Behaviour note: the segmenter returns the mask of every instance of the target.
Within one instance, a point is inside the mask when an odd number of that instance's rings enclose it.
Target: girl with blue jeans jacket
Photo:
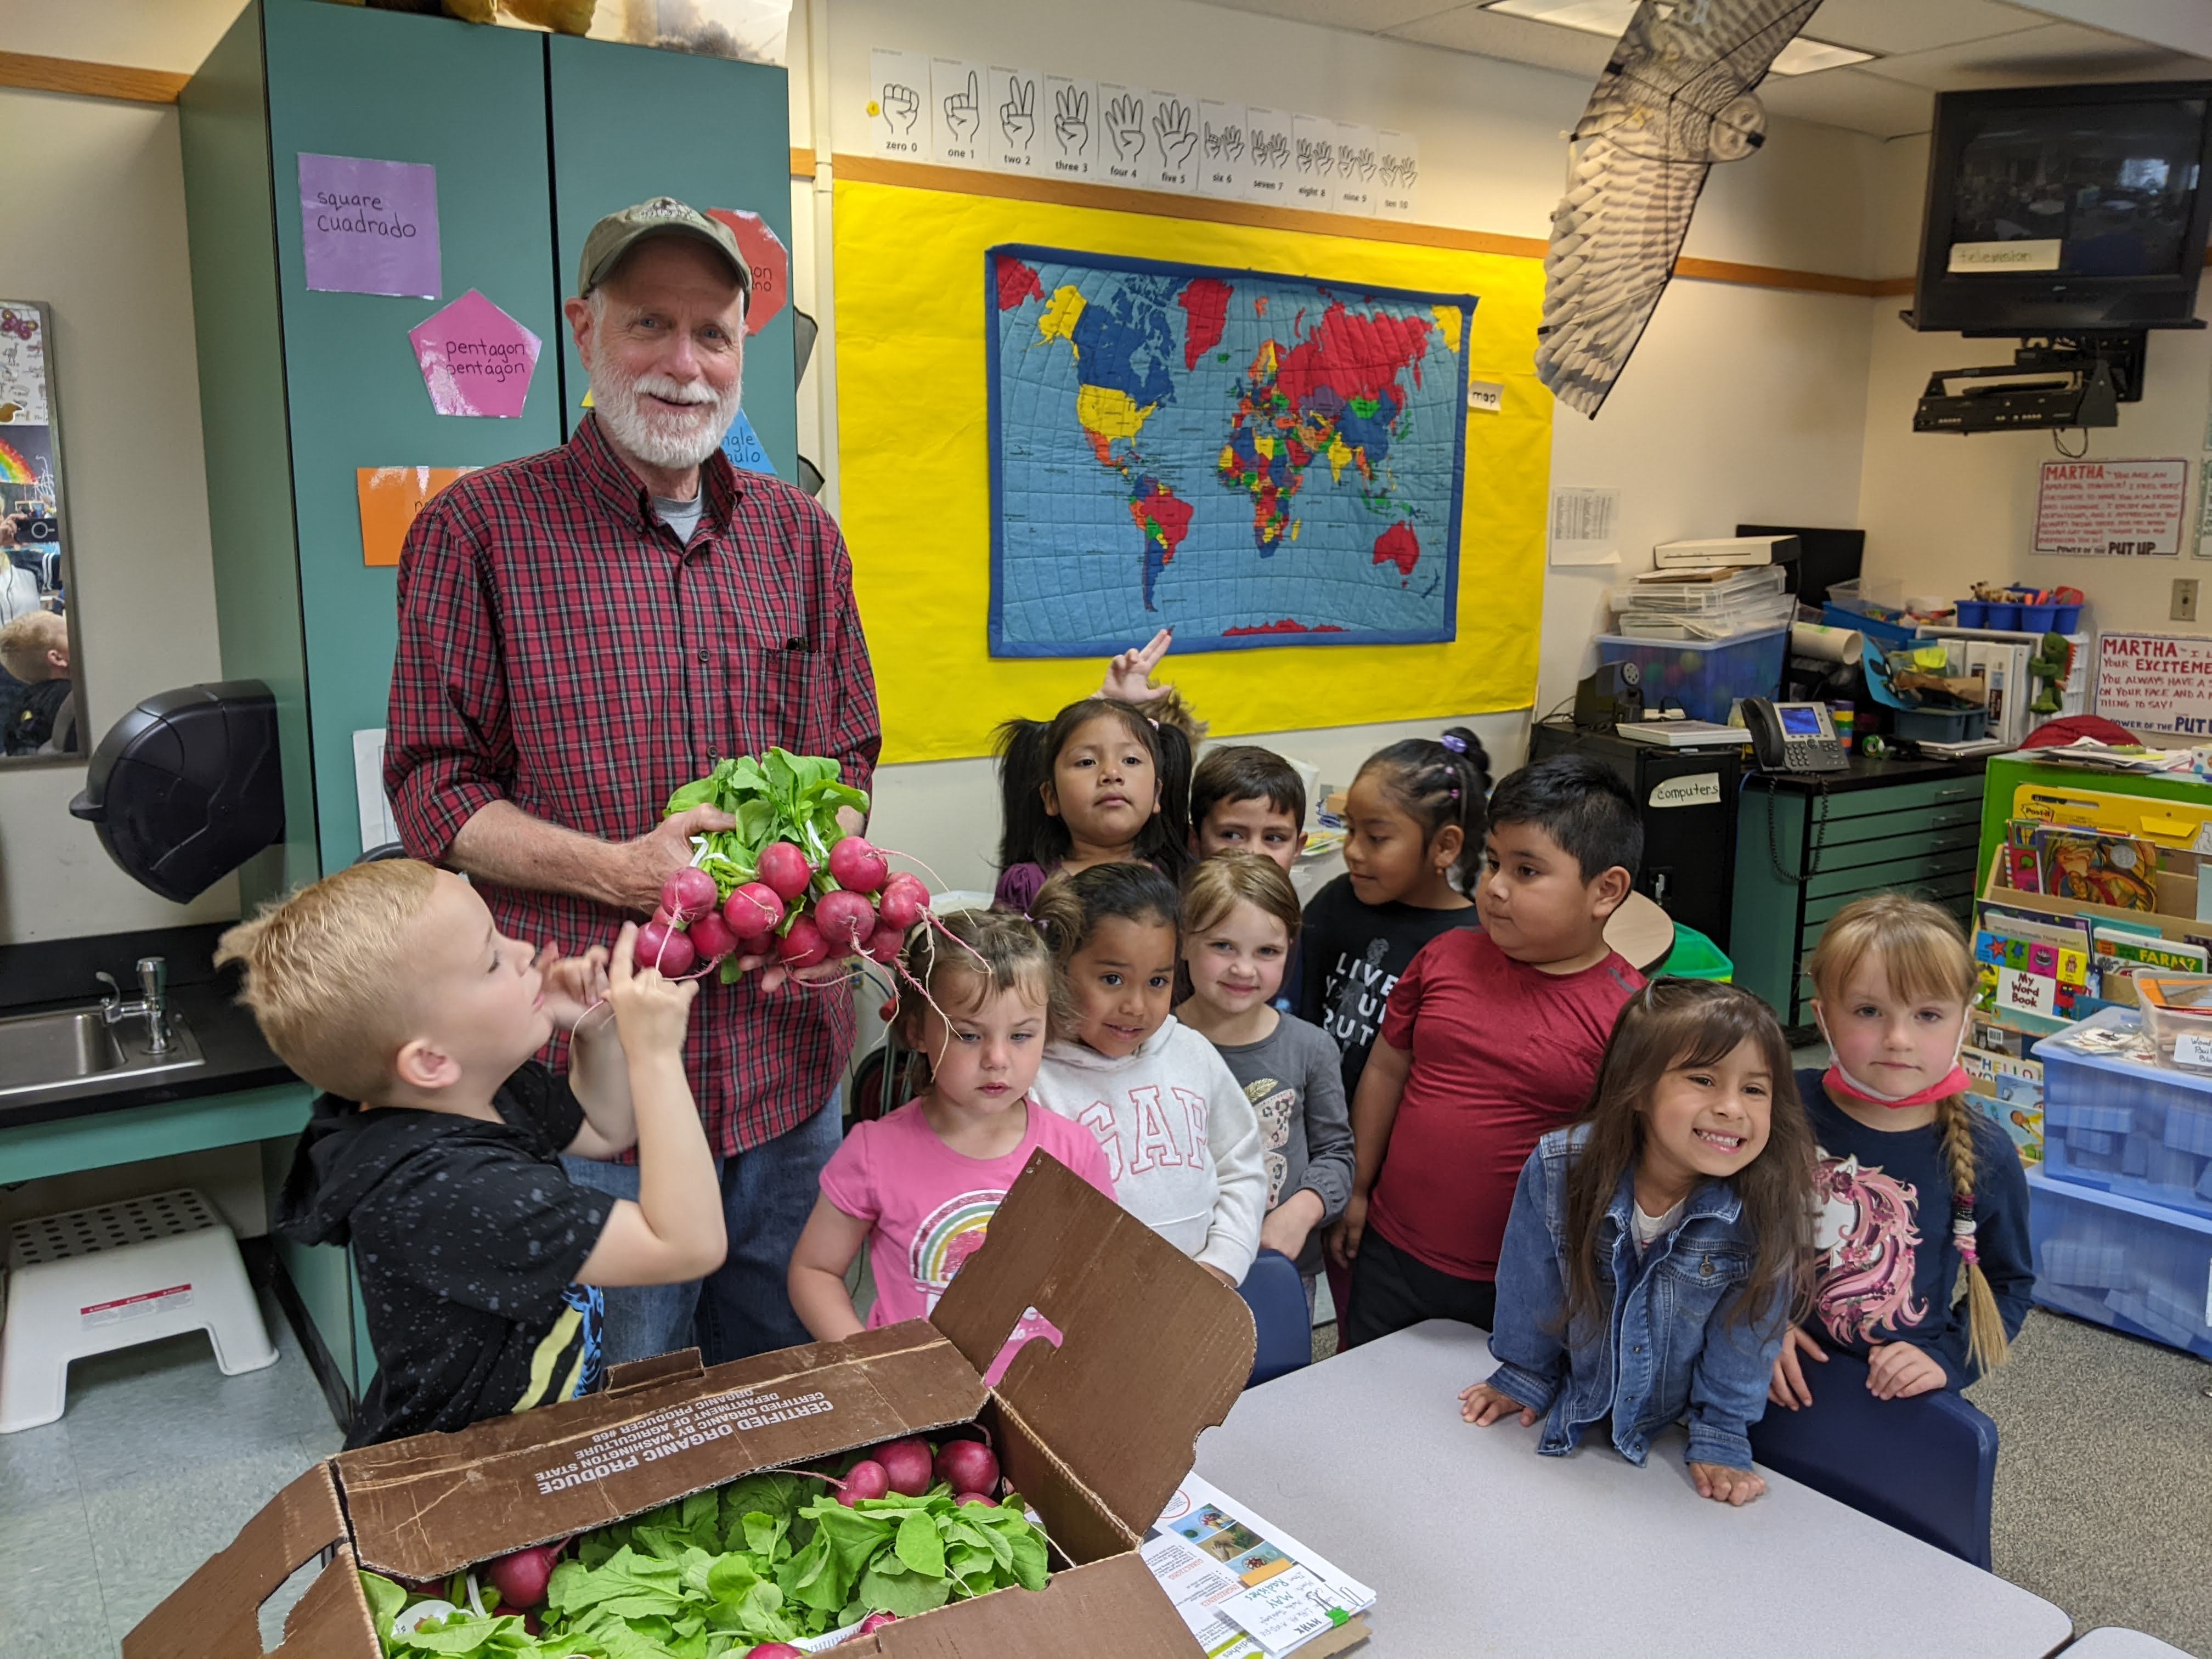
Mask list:
[[[1493,1350],[1499,1369],[1462,1394],[1463,1418],[1484,1427],[1515,1413],[1525,1427],[1544,1421],[1539,1452],[1565,1456],[1596,1429],[1632,1463],[1643,1464],[1654,1433],[1688,1415],[1687,1460],[1700,1495],[1741,1506],[1765,1490],[1753,1468],[1747,1427],[1763,1414],[1771,1369],[1798,1303],[1810,1240],[1813,1142],[1782,1032],[1763,1003],[1729,984],[1661,979],[1624,1006],[1606,1050],[1592,1103],[1575,1127],[1545,1136],[1522,1170],[1500,1255]]]

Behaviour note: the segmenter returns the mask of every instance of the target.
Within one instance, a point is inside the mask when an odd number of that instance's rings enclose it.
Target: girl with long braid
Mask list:
[[[1832,921],[1809,962],[1816,1016],[1834,1054],[1826,1072],[1802,1071],[1796,1078],[1820,1146],[1813,1319],[1791,1331],[1774,1366],[1770,1400],[1792,1409],[1812,1403],[1806,1358],[1823,1364],[1832,1349],[1867,1359],[1869,1389],[1883,1400],[1965,1386],[2003,1359],[2026,1316],[2033,1284],[2026,1178],[2007,1134],[1966,1099],[1968,1079],[1959,1061],[1977,978],[1974,961],[1954,920],[1934,905],[1889,893],[1850,903]]]

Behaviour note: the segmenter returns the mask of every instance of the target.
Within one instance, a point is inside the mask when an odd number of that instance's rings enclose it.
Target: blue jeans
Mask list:
[[[790,1305],[786,1283],[789,1260],[817,1194],[819,1174],[842,1138],[842,1109],[838,1095],[823,1108],[784,1134],[733,1157],[716,1160],[729,1244],[724,1265],[702,1282],[606,1289],[603,1347],[607,1364],[623,1364],[696,1345],[710,1365],[806,1342],[811,1337]],[[637,1165],[563,1157],[563,1169],[574,1184],[635,1200],[640,1193]]]

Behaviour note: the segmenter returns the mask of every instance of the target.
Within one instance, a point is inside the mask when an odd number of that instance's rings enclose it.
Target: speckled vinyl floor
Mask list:
[[[107,1659],[128,1630],[291,1479],[337,1447],[340,1437],[289,1327],[264,1304],[283,1356],[276,1366],[236,1377],[220,1376],[204,1338],[184,1338],[85,1361],[72,1369],[67,1415],[56,1425],[0,1437],[0,1659]],[[2081,1632],[2103,1624],[2133,1627],[2212,1659],[2212,1368],[2187,1356],[2039,1311],[2023,1331],[2014,1364],[1974,1389],[1972,1398],[1999,1423],[2002,1447],[1996,1492],[1995,1560],[1999,1573],[2065,1608]],[[1334,1353],[1334,1325],[1316,1330],[1316,1358]],[[296,1583],[264,1610],[264,1630],[301,1588]]]

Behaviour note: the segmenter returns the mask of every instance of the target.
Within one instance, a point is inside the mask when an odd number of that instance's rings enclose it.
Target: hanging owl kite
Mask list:
[[[1571,137],[1570,189],[1553,215],[1536,364],[1538,377],[1566,405],[1594,417],[1650,321],[1670,276],[1711,163],[1748,156],[1765,139],[1765,112],[1752,91],[1819,5],[1816,0],[1642,0],[1598,82]]]

